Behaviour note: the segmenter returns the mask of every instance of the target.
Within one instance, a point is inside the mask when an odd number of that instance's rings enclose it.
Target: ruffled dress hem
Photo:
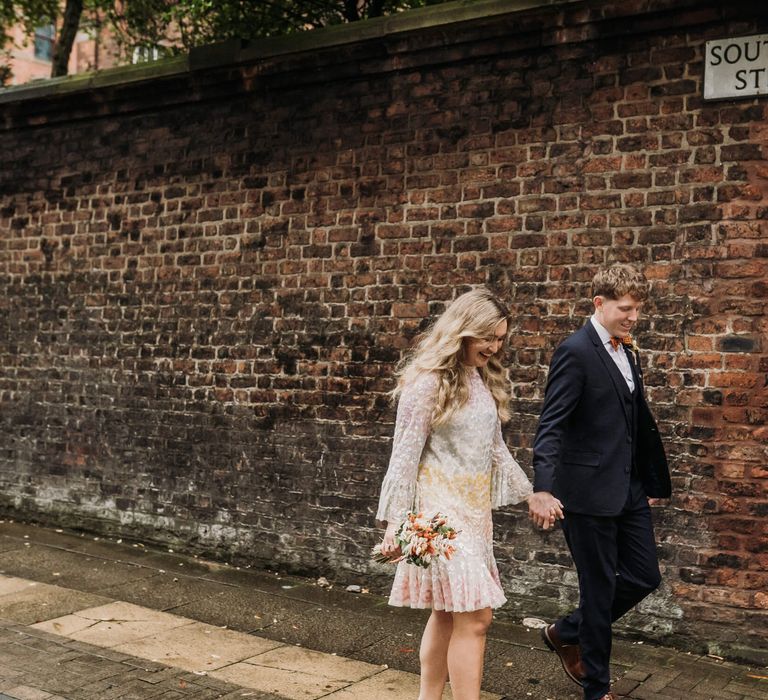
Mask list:
[[[435,561],[427,569],[421,569],[413,565],[402,562],[398,565],[389,600],[390,605],[396,607],[426,608],[450,612],[469,612],[489,608],[500,608],[507,600],[504,594],[496,570],[484,566],[471,572],[461,570],[466,564],[456,567],[458,563],[455,559],[449,562]]]
[[[429,609],[448,612],[472,612],[488,608],[497,609],[501,607],[507,602],[507,598],[501,594],[499,598],[490,603],[481,605],[477,607],[468,607],[464,608],[454,607],[449,608],[422,602],[413,603],[408,601],[400,602],[393,601],[391,595],[388,604],[393,607],[420,609]]]

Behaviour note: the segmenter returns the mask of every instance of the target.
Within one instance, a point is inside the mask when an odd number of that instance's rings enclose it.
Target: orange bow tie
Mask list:
[[[615,350],[619,350],[618,349],[620,345],[631,346],[633,341],[631,335],[628,335],[623,337],[613,336],[610,339],[610,343]]]

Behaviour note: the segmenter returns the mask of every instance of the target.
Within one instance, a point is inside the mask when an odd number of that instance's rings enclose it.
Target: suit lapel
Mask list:
[[[628,413],[624,397],[631,397],[626,381],[616,364],[608,354],[604,347],[600,338],[590,320],[586,325],[587,333],[593,344],[595,352],[611,381],[618,395],[620,405],[626,421],[627,425],[631,427],[631,418]]]

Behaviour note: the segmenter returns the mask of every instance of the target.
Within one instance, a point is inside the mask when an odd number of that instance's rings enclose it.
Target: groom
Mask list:
[[[671,486],[666,458],[657,427],[645,399],[640,359],[630,335],[649,292],[645,276],[629,265],[616,264],[595,274],[592,285],[594,314],[583,327],[565,340],[556,350],[552,358],[543,407],[534,444],[534,494],[529,501],[529,514],[535,524],[548,530],[559,519],[578,574],[580,593],[579,608],[542,630],[545,644],[558,655],[567,675],[584,689],[584,700],[614,700],[610,687],[611,624],[660,585],[660,577],[649,501],[670,496]]]

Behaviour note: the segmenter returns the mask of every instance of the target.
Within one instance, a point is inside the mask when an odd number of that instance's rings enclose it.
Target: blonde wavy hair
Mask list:
[[[437,400],[432,416],[432,425],[436,426],[446,422],[469,398],[469,373],[475,369],[462,363],[466,338],[490,338],[501,321],[509,320],[509,311],[498,298],[486,289],[480,288],[463,294],[456,298],[447,309],[417,340],[412,352],[399,363],[395,375],[398,379],[397,387],[389,394],[395,401],[406,384],[410,384],[426,373],[435,373],[438,378]],[[506,373],[497,355],[493,355],[486,364],[478,370],[495,401],[500,419],[504,422],[509,419],[509,387]]]

